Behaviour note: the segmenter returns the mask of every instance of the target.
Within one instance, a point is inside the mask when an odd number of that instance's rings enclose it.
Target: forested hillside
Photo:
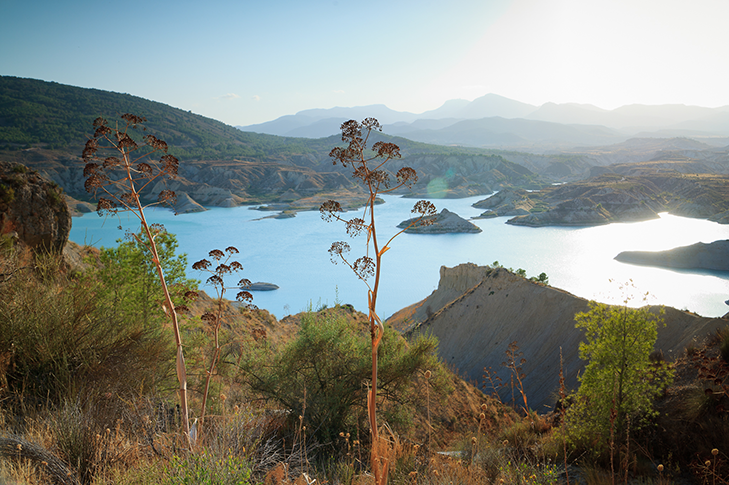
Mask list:
[[[182,161],[176,190],[205,205],[230,205],[277,201],[280,195],[299,197],[337,193],[351,189],[349,180],[343,178],[344,168],[332,166],[328,153],[341,142],[338,136],[319,139],[292,138],[244,132],[215,120],[131,95],[75,87],[37,80],[0,76],[0,159],[24,164],[38,170],[63,187],[73,197],[84,199],[89,197],[83,188],[80,159],[84,144],[93,131],[93,120],[102,116],[114,124],[124,112],[146,117],[145,129],[169,144],[171,153]],[[402,154],[402,164],[415,168],[421,178],[415,192],[423,192],[432,179],[440,179],[440,196],[457,196],[487,194],[504,186],[536,188],[545,184],[539,176],[491,151],[469,148],[429,145],[378,133],[377,138],[398,144]]]

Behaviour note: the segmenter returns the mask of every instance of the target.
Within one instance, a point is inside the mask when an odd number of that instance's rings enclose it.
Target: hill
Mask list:
[[[509,345],[514,341],[526,360],[523,364],[524,384],[530,407],[542,411],[554,404],[559,386],[560,348],[564,361],[564,375],[568,389],[577,389],[577,376],[585,364],[578,358],[578,346],[583,337],[582,331],[575,328],[574,314],[588,310],[588,301],[556,288],[529,281],[502,268],[479,267],[473,264],[463,264],[453,268],[441,267],[439,286],[429,297],[403,310],[389,319],[387,323],[405,330],[408,337],[423,333],[435,335],[439,340],[439,355],[448,364],[456,368],[461,376],[483,385],[486,392],[491,392],[490,384],[484,378],[484,369],[498,372],[506,383],[508,370],[501,365]],[[727,318],[715,319],[701,317],[667,307],[664,319],[666,326],[659,328],[656,346],[669,358],[678,357],[696,338],[701,339],[714,330],[727,325]],[[510,390],[503,386],[498,392],[504,402],[510,401]]]
[[[190,207],[195,204],[226,206],[279,201],[281,197],[298,199],[320,194],[349,196],[353,187],[346,169],[333,166],[328,156],[330,150],[341,142],[338,136],[319,139],[292,138],[245,132],[211,119],[131,95],[80,88],[36,80],[0,76],[0,159],[29,166],[52,179],[73,197],[85,200],[89,198],[83,187],[80,158],[84,143],[91,133],[93,120],[101,115],[114,123],[118,115],[130,112],[147,118],[146,129],[169,144],[171,153],[182,160],[179,177],[171,188],[184,197]],[[445,181],[445,193],[487,194],[504,186],[514,185],[535,188],[546,183],[540,177],[492,152],[465,148],[428,145],[378,133],[376,140],[383,139],[400,145],[402,156],[401,162],[419,171],[421,192],[435,177]],[[473,173],[483,174],[477,183],[468,182],[468,191],[461,190],[465,177]],[[460,165],[468,165],[464,173]],[[156,192],[147,197],[156,198]]]
[[[689,246],[679,247],[664,251],[651,252],[647,251],[623,251],[614,258],[619,261],[633,264],[684,269],[697,269],[713,271],[729,271],[729,240],[720,240],[709,243],[699,242]]]
[[[687,217],[706,218],[724,224],[729,223],[729,176],[704,173],[688,173],[687,167],[694,168],[696,164],[689,161],[674,161],[662,160],[612,166],[604,169],[602,174],[586,180],[548,187],[538,191],[506,190],[477,203],[473,207],[488,209],[481,217],[515,216],[506,223],[534,227],[554,225],[569,226],[588,226],[619,222],[647,220],[658,217],[659,211]]]

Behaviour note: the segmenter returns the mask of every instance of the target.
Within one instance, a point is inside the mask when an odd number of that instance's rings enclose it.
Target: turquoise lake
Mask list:
[[[472,221],[484,231],[478,234],[421,235],[400,234],[383,258],[382,279],[377,313],[384,319],[396,311],[428,296],[438,285],[440,267],[470,262],[485,266],[497,261],[505,267],[524,268],[530,277],[545,271],[551,285],[585,298],[614,303],[620,299],[619,284],[631,280],[639,292],[650,293],[649,304],[664,304],[714,318],[729,312],[729,273],[671,270],[624,264],[613,259],[619,252],[627,250],[659,250],[729,238],[729,225],[662,214],[659,219],[635,223],[617,223],[595,227],[554,227],[534,228],[506,225],[506,217]],[[364,254],[365,237],[348,238],[342,224],[323,221],[318,212],[300,212],[292,219],[260,219],[273,214],[239,206],[235,208],[213,208],[201,213],[176,215],[165,209],[147,210],[149,222],[161,223],[178,238],[181,252],[187,254],[189,265],[208,256],[209,250],[235,246],[240,252],[237,259],[245,270],[227,283],[234,284],[242,277],[277,284],[280,290],[254,293],[254,305],[268,310],[279,318],[313,307],[350,302],[357,310],[366,311],[367,288],[344,264],[332,264],[327,250],[334,241],[347,241],[352,248],[352,260]],[[70,238],[74,243],[112,247],[127,229],[136,230],[139,226],[135,216],[128,214],[105,218],[92,213],[74,218]],[[385,241],[398,231],[395,225],[410,217],[414,200],[385,195],[386,203],[376,207],[379,240]],[[432,201],[440,212],[444,207],[466,219],[483,212],[470,206],[485,196]],[[188,268],[188,277],[204,280],[208,276]]]

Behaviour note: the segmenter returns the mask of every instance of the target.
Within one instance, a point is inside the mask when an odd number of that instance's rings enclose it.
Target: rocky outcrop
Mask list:
[[[529,214],[531,210],[535,208],[536,204],[533,200],[529,198],[529,194],[526,190],[520,189],[505,189],[488,198],[473,204],[473,207],[481,209],[488,209],[478,218],[486,218],[500,216],[517,216]]]
[[[701,242],[692,245],[675,248],[670,250],[657,252],[639,251],[626,251],[618,254],[615,259],[622,262],[641,265],[686,269],[700,269],[718,271],[729,271],[729,240],[720,240],[708,244]]]
[[[588,301],[556,288],[532,282],[503,269],[464,265],[454,268],[441,269],[442,280],[437,290],[422,302],[411,307],[409,318],[414,322],[425,315],[425,320],[411,327],[406,335],[432,334],[439,339],[438,354],[443,361],[457,369],[461,376],[475,382],[484,383],[484,368],[496,371],[505,382],[508,378],[508,369],[501,366],[510,343],[515,342],[526,360],[522,366],[524,386],[530,408],[541,410],[553,405],[559,388],[560,350],[563,358],[563,369],[567,387],[575,390],[578,385],[577,377],[586,364],[578,356],[579,343],[583,340],[583,332],[575,328],[574,314],[588,310]],[[661,349],[668,358],[680,354],[696,339],[701,339],[709,333],[727,325],[727,320],[705,318],[666,307],[664,318],[665,326],[659,327],[656,348]],[[511,390],[501,389],[501,399],[511,401]],[[485,392],[490,393],[488,385]]]
[[[554,186],[532,192],[521,190],[505,190],[475,204],[474,207],[488,209],[480,217],[515,216],[506,223],[536,227],[554,225],[571,226],[591,226],[619,222],[643,221],[657,218],[659,212],[667,212],[684,217],[707,218],[722,223],[729,223],[729,177],[721,175],[699,175],[667,171],[649,165],[642,166],[637,175],[608,172],[583,181]]]
[[[455,213],[451,212],[444,208],[441,213],[433,216],[427,216],[423,219],[425,224],[419,223],[419,218],[414,218],[401,222],[397,227],[403,229],[407,228],[405,233],[424,234],[468,233],[478,233],[483,231],[478,226],[462,218]]]
[[[208,210],[194,200],[190,195],[185,192],[177,192],[176,194],[177,198],[174,207],[175,212],[179,214],[186,213],[191,213],[202,212]]]
[[[19,240],[35,250],[48,250],[60,253],[68,240],[71,224],[71,215],[63,195],[63,191],[58,185],[41,177],[36,171],[28,169],[25,165],[4,162],[0,162],[0,234],[16,233]]]

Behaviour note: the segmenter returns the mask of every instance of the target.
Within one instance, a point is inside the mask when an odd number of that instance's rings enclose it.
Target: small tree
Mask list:
[[[336,220],[345,223],[347,234],[353,237],[365,232],[367,238],[365,255],[353,261],[348,259],[349,244],[341,241],[333,243],[329,251],[333,262],[342,261],[368,286],[368,308],[370,328],[372,361],[371,386],[368,395],[368,412],[372,441],[371,461],[372,471],[377,485],[387,483],[387,464],[382,455],[376,416],[378,375],[378,349],[385,332],[384,326],[376,311],[376,306],[380,282],[383,254],[388,250],[393,239],[410,227],[429,223],[425,217],[434,215],[437,211],[432,203],[422,200],[416,203],[412,212],[421,215],[409,225],[398,232],[383,244],[379,241],[375,221],[375,207],[377,196],[405,186],[410,187],[418,180],[414,169],[407,167],[400,168],[395,176],[397,183],[392,183],[392,175],[382,167],[389,161],[400,157],[400,149],[396,144],[380,141],[368,148],[368,140],[373,131],[382,131],[381,125],[375,118],[367,118],[361,123],[351,120],[341,124],[342,140],[348,146],[335,148],[329,153],[334,163],[352,169],[352,176],[362,184],[368,196],[362,216],[348,219],[341,216],[343,209],[338,202],[331,200],[324,203],[319,210],[326,221]],[[371,286],[368,280],[372,276],[375,280]]]
[[[116,313],[128,319],[133,319],[147,326],[162,323],[168,318],[159,304],[164,298],[158,275],[147,247],[138,241],[145,235],[139,233],[135,235],[128,234],[126,240],[118,239],[116,247],[101,249],[99,259],[100,265],[93,265],[89,276],[97,278],[102,285],[103,296],[109,302]],[[173,301],[177,307],[183,304],[186,292],[197,287],[198,281],[186,279],[185,270],[187,263],[186,254],[176,254],[176,250],[179,246],[175,235],[164,231],[161,227],[152,225],[152,229],[156,234],[156,242],[160,260]]]
[[[647,306],[637,309],[628,307],[629,298],[625,298],[623,306],[612,306],[590,301],[590,311],[575,314],[577,328],[584,329],[586,341],[581,343],[579,349],[580,357],[588,362],[577,395],[577,403],[570,411],[573,421],[572,429],[582,438],[606,445],[612,436],[621,440],[627,436],[628,423],[632,423],[633,427],[639,427],[643,419],[653,416],[653,401],[657,394],[669,384],[672,377],[672,369],[662,362],[652,363],[649,357],[657,338],[657,328],[662,319],[663,308],[657,314]]]

